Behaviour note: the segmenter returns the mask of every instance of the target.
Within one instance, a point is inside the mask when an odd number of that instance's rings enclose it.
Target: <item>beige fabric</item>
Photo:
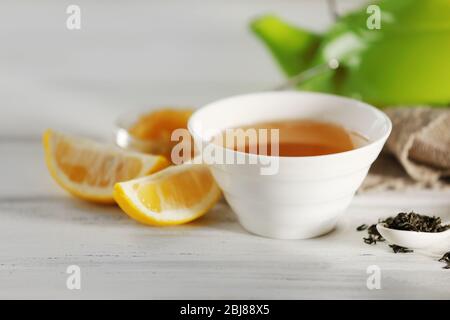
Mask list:
[[[450,184],[444,179],[450,176],[450,109],[437,109],[423,107],[407,108],[403,107],[384,110],[393,123],[393,130],[386,144],[384,151],[373,165],[360,191],[417,188],[450,189]]]

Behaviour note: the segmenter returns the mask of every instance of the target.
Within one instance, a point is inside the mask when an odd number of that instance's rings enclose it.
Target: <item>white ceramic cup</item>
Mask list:
[[[222,190],[226,199],[244,228],[253,233],[263,236],[281,239],[302,239],[314,237],[327,233],[335,227],[339,215],[345,211],[372,164],[379,154],[390,133],[392,125],[388,117],[381,111],[367,104],[351,99],[326,94],[286,91],[248,94],[224,99],[207,105],[195,112],[189,120],[188,127],[198,147],[212,146],[210,139],[228,128],[268,121],[294,119],[310,119],[338,124],[367,138],[369,142],[363,146],[350,151],[327,155],[303,157],[278,157],[278,172],[273,175],[261,175],[261,169],[271,157],[242,153],[216,145],[212,147],[232,156],[243,156],[247,158],[257,158],[257,164],[235,164],[227,164],[213,163],[209,165],[215,179]]]

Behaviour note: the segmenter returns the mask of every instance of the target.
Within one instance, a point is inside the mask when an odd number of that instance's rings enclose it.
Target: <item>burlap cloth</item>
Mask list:
[[[398,190],[423,188],[430,189],[450,189],[449,179],[450,175],[450,110],[424,107],[398,107],[384,110],[393,123],[393,129],[383,151],[373,165],[359,192],[364,192],[378,190]]]

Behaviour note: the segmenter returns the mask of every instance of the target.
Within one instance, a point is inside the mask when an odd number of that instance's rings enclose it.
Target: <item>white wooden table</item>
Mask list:
[[[61,191],[50,178],[44,164],[39,135],[48,127],[83,133],[110,140],[113,121],[118,114],[136,109],[167,104],[199,106],[216,98],[270,87],[282,79],[268,55],[245,27],[250,17],[266,12],[276,12],[300,24],[321,30],[330,22],[323,2],[319,1],[136,1],[127,5],[126,1],[108,2],[76,1],[82,10],[82,30],[69,32],[65,27],[66,7],[59,1],[36,1],[4,2],[0,11],[0,71],[0,224],[0,298],[147,298],[160,299],[183,298],[269,299],[334,298],[450,298],[450,270],[444,270],[434,257],[423,254],[394,255],[386,245],[369,246],[362,242],[363,233],[355,232],[356,225],[375,222],[380,217],[411,209],[450,218],[450,193],[421,191],[402,193],[371,194],[357,197],[335,231],[317,239],[292,241],[267,239],[248,234],[238,224],[226,204],[221,203],[199,221],[181,227],[153,228],[140,225],[129,219],[117,207],[102,207],[74,200]],[[82,290],[68,290],[66,286],[68,265],[79,265],[82,276]],[[381,290],[369,290],[366,285],[367,267],[377,265],[381,271]]]

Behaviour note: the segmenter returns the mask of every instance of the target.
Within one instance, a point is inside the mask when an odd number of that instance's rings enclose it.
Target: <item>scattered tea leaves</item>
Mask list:
[[[389,245],[389,247],[391,247],[393,249],[394,253],[409,253],[414,252],[412,251],[414,250],[410,249],[396,245]]]
[[[363,238],[363,239],[366,244],[375,244],[378,242],[384,242],[385,240],[378,231],[376,227],[376,224],[374,224],[367,228],[368,236],[369,237]]]
[[[356,230],[359,231],[363,231],[367,229],[369,227],[365,224],[361,224],[363,225],[358,226]]]
[[[443,262],[446,263],[446,266],[442,267],[445,269],[450,269],[450,251],[446,253],[443,256],[439,261],[439,262]]]
[[[414,212],[407,213],[401,212],[394,217],[390,217],[386,219],[379,219],[378,223],[382,224],[388,228],[399,230],[422,232],[442,232],[450,229],[450,224],[443,225],[440,217],[421,215]],[[385,240],[378,231],[375,224],[368,226],[364,224],[356,228],[357,231],[362,231],[367,230],[368,236],[363,238],[364,242],[367,244],[375,244],[378,242],[384,242]],[[396,253],[409,253],[414,251],[410,249],[396,245],[388,245]],[[446,266],[442,267],[445,269],[450,269],[450,250],[438,261],[446,263]]]

